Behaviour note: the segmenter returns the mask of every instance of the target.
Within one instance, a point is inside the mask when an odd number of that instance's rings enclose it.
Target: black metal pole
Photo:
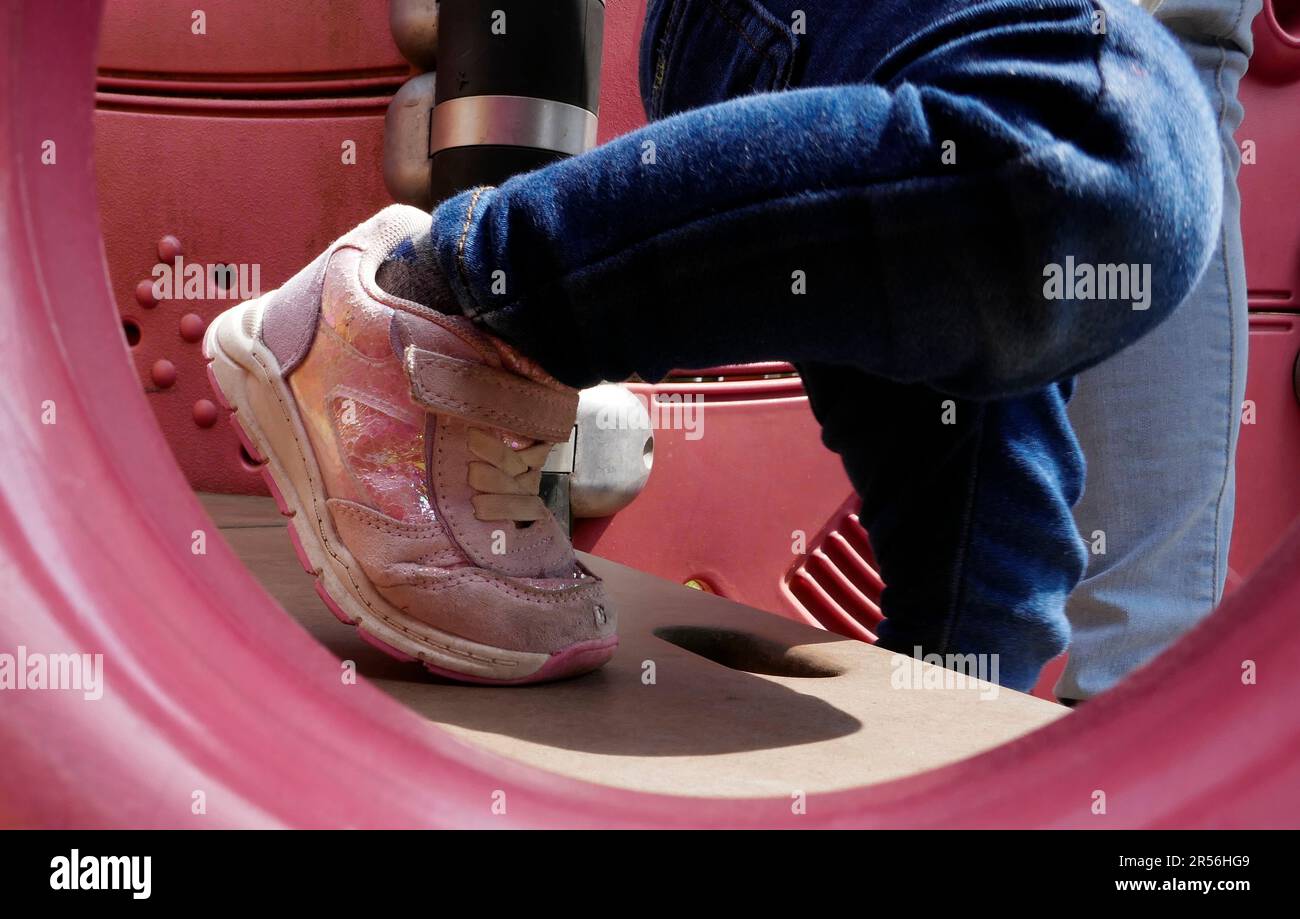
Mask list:
[[[594,146],[599,93],[605,0],[441,0],[438,25],[438,57],[434,112],[431,125],[432,193],[434,204],[462,190],[479,185],[497,185],[513,175],[539,167]]]

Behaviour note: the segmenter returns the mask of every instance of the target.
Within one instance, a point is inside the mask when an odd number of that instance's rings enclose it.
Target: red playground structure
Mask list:
[[[191,13],[176,0],[6,4],[0,22],[7,60],[0,79],[0,325],[12,350],[1,371],[0,433],[8,452],[0,485],[0,647],[101,647],[115,656],[117,692],[92,708],[51,693],[12,694],[0,711],[7,777],[0,789],[0,826],[170,826],[160,801],[201,784],[225,803],[214,826],[458,826],[483,824],[478,798],[495,773],[511,771],[512,811],[493,826],[790,826],[790,801],[671,797],[605,787],[509,763],[437,730],[369,684],[342,693],[319,661],[330,654],[284,614],[221,540],[194,556],[189,535],[213,527],[194,493],[267,494],[260,474],[208,389],[199,345],[207,322],[229,305],[224,289],[205,299],[157,300],[152,285],[156,264],[259,264],[263,289],[279,285],[342,232],[392,200],[382,172],[388,104],[414,71],[394,40],[388,0],[339,0],[323,15],[307,0],[228,0],[225,26],[211,20],[201,55],[159,22]],[[1102,786],[1123,809],[1107,826],[1286,826],[1300,821],[1300,627],[1300,204],[1293,175],[1300,145],[1300,2],[1269,0],[1255,24],[1256,52],[1244,88],[1242,195],[1251,311],[1247,422],[1242,427],[1229,593],[1219,610],[1152,664],[1068,717],[972,759],[880,785],[818,795],[799,827],[1091,827],[1090,790]],[[610,516],[574,521],[577,548],[804,623],[872,642],[882,584],[840,460],[825,449],[792,368],[777,364],[683,370],[661,384],[629,384],[643,399],[706,403],[710,437],[695,440],[685,424],[655,429],[653,472],[637,500]],[[642,0],[609,0],[599,121],[602,142],[643,122],[635,72]],[[1249,693],[1240,692],[1245,665],[1259,676]],[[757,450],[778,436],[782,450]]]

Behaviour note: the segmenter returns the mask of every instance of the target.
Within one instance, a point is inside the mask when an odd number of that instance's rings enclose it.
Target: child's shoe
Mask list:
[[[576,559],[571,544],[538,495],[542,466],[553,443],[568,440],[579,395],[462,317],[445,314],[386,292],[375,282],[379,266],[429,229],[428,213],[393,205],[346,235],[281,288],[228,310],[213,322],[203,341],[211,379],[254,458],[261,461],[305,568],[317,577],[317,590],[336,616],[400,659],[419,659],[434,673],[462,680],[497,683],[539,682],[593,670],[611,658],[618,638],[601,582]]]

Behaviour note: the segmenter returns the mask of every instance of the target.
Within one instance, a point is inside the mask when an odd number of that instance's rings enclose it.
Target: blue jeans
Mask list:
[[[864,504],[863,516],[886,582],[881,644],[910,653],[998,654],[1002,683],[1025,690],[1069,639],[1064,600],[1082,575],[1086,557],[1071,514],[1083,482],[1083,460],[1065,411],[1073,376],[1134,342],[1165,319],[1194,287],[1217,237],[1223,180],[1213,114],[1189,62],[1168,32],[1127,0],[651,0],[642,47],[642,92],[652,124],[578,157],[446,201],[434,212],[433,247],[463,309],[573,386],[637,375],[653,381],[675,367],[778,359],[799,365],[827,445],[840,453]],[[1124,291],[1045,283],[1062,266],[1131,265],[1150,271],[1143,304]]]
[[[1085,577],[1069,599],[1067,611],[1073,630],[1069,663],[1056,691],[1061,697],[1085,699],[1104,691],[1154,656],[1212,611],[1221,596],[1226,576],[1235,495],[1234,460],[1246,380],[1248,331],[1246,283],[1236,176],[1241,155],[1233,136],[1243,117],[1236,93],[1253,47],[1250,26],[1263,0],[1165,0],[1157,12],[1190,56],[1216,113],[1225,166],[1224,218],[1209,267],[1192,294],[1171,319],[1135,345],[1081,375],[1069,413],[1089,462],[1086,491],[1076,510],[1076,522],[1091,547]]]

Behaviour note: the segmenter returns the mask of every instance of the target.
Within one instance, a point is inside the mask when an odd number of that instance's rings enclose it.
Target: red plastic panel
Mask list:
[[[1300,411],[1292,377],[1300,347],[1300,316],[1288,313],[1300,309],[1300,209],[1297,205],[1296,163],[1300,160],[1300,0],[1265,0],[1264,9],[1252,25],[1256,49],[1240,92],[1246,115],[1237,137],[1245,158],[1254,157],[1254,164],[1243,164],[1240,175],[1248,288],[1252,312],[1246,410],[1237,452],[1237,497],[1228,585],[1231,590],[1257,567],[1300,512]]]
[[[243,456],[234,431],[207,386],[200,350],[201,329],[242,294],[209,285],[155,301],[149,290],[157,267],[233,265],[262,291],[277,287],[342,233],[390,201],[382,181],[383,116],[390,96],[409,71],[391,39],[386,0],[344,0],[324,8],[308,0],[237,0],[205,7],[201,35],[193,3],[115,0],[107,5],[99,60],[96,128],[96,165],[105,244],[115,296],[138,375],[161,427],[193,487],[213,491],[265,494],[265,485]]]
[[[797,378],[724,383],[639,385],[630,387],[646,400],[659,397],[701,398],[699,435],[673,426],[656,428],[654,465],[647,486],[635,502],[610,519],[576,521],[575,545],[681,583],[695,578],[723,596],[797,619],[805,618],[786,598],[781,579],[853,491],[838,457],[820,445],[820,432]],[[671,424],[673,416],[667,411],[659,413]]]
[[[1051,827],[1294,826],[1300,819],[1299,631],[1300,527],[1211,619],[1117,689],[1046,728],[987,754],[905,780],[808,798],[806,813],[793,814],[788,797],[754,800],[700,799],[637,794],[566,779],[500,759],[437,731],[366,682],[344,686],[333,657],[276,606],[218,538],[195,555],[193,533],[215,530],[173,462],[128,362],[105,276],[91,168],[91,97],[97,5],[71,0],[65,3],[0,5],[0,43],[11,55],[0,75],[0,340],[17,343],[0,363],[0,441],[5,444],[0,496],[0,648],[104,652],[108,693],[97,703],[58,692],[11,692],[0,707],[0,748],[5,752],[0,821],[10,826],[176,826],[177,803],[204,789],[209,807],[202,826],[406,826]],[[509,788],[509,814],[493,817],[486,803],[501,788]],[[50,138],[58,143],[60,166],[44,166],[35,152]],[[1093,789],[1105,789],[1110,804],[1104,818],[1093,813]],[[1259,682],[1242,683],[1242,662],[1256,665]],[[57,405],[57,424],[42,423],[43,405]]]
[[[393,41],[389,29],[387,0],[266,0],[222,0],[218,3],[198,4],[189,0],[112,0],[106,4],[99,53],[100,79],[116,86],[162,81],[197,88],[215,81],[237,91],[257,92],[256,84],[317,83],[322,81],[395,79],[410,71]],[[200,34],[197,10],[203,11]]]
[[[171,446],[194,488],[219,492],[266,493],[262,479],[242,460],[236,436],[206,387],[198,340],[203,325],[231,303],[221,298],[152,300],[136,293],[163,259],[158,247],[165,236],[177,239],[185,262],[258,266],[262,290],[273,289],[316,256],[328,243],[390,201],[382,180],[383,111],[408,71],[389,33],[387,0],[347,0],[324,7],[311,0],[231,0],[205,9],[205,35],[194,34],[193,3],[114,0],[107,4],[99,62],[96,161],[105,245],[116,299],[141,383]],[[644,0],[620,0],[609,5],[601,106],[601,138],[631,130],[643,122],[635,68]],[[350,163],[344,162],[344,142],[356,144]]]
[[[1300,207],[1296,207],[1297,165],[1300,160],[1300,0],[1265,0],[1264,9],[1254,22],[1255,51],[1240,93],[1246,114],[1237,136],[1244,158],[1254,157],[1254,164],[1243,163],[1239,179],[1242,201],[1247,274],[1252,309],[1270,310],[1300,309]]]
[[[194,407],[212,399],[195,330],[237,301],[237,292],[216,287],[198,299],[166,298],[153,307],[137,290],[151,286],[155,265],[172,262],[160,241],[169,236],[180,243],[182,264],[234,264],[268,291],[291,276],[341,234],[388,202],[380,169],[384,100],[348,100],[349,105],[270,102],[211,103],[201,110],[186,100],[153,100],[141,111],[136,98],[101,94],[96,119],[96,164],[106,250],[115,298],[127,330],[138,375],[165,435],[194,487],[214,492],[266,493],[261,478],[241,460],[239,444],[223,408],[215,425]],[[154,374],[159,360],[173,366],[175,383],[164,387]],[[343,162],[343,144],[355,143],[355,166]]]
[[[1300,314],[1262,313],[1252,313],[1247,399],[1238,447],[1236,509],[1230,561],[1233,580],[1249,576],[1263,562],[1300,513],[1300,406],[1295,387],[1296,364],[1300,357]]]
[[[823,530],[813,540],[799,561],[787,574],[782,583],[784,601],[802,621],[864,641],[875,642],[872,630],[883,618],[880,605],[884,584],[879,574],[867,532],[857,516],[862,502],[854,495],[845,501]]]
[[[607,0],[606,9],[598,134],[598,141],[602,143],[640,127],[646,123],[639,90],[638,73],[639,45],[647,0]]]

